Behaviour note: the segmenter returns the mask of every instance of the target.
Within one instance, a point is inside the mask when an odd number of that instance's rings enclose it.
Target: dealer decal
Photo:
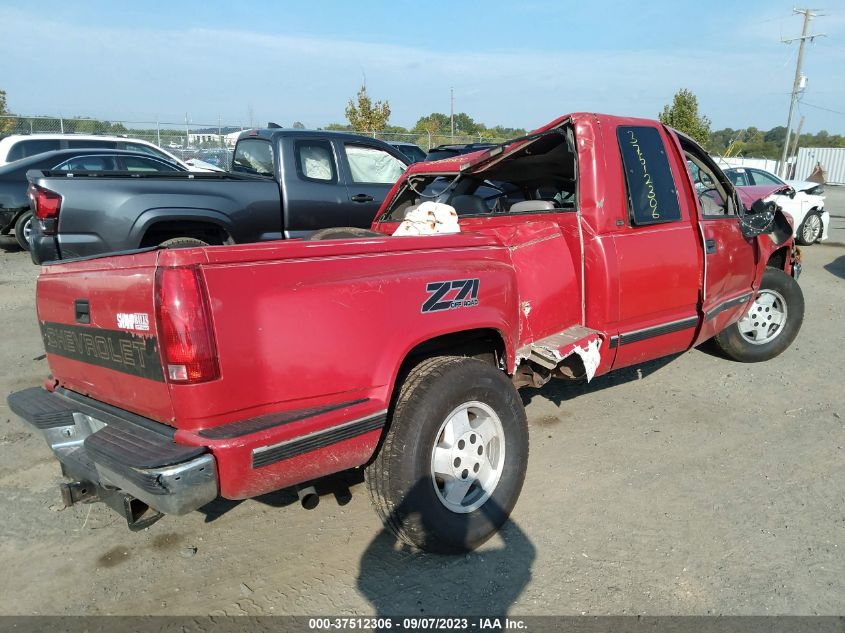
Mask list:
[[[117,327],[121,329],[143,331],[149,331],[149,315],[146,313],[116,313]]]
[[[423,303],[421,311],[425,313],[441,311],[460,308],[478,306],[479,279],[471,279],[431,282],[427,284],[426,290],[429,294],[428,299]]]
[[[156,337],[144,336],[121,330],[112,330],[42,321],[40,327],[46,352],[131,375],[162,382],[164,381]]]

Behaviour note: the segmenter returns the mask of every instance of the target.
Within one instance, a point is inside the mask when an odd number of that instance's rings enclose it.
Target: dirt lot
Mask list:
[[[0,238],[0,519],[0,614],[430,614],[434,613],[589,614],[842,614],[845,589],[845,392],[842,386],[845,330],[845,188],[830,188],[827,203],[834,216],[830,243],[806,248],[802,284],[808,304],[804,326],[792,349],[768,364],[740,365],[701,350],[602,377],[585,387],[552,383],[542,390],[524,392],[531,429],[531,461],[523,494],[507,529],[477,552],[464,557],[438,557],[400,548],[383,532],[361,485],[352,485],[352,501],[342,506],[330,495],[313,511],[302,510],[288,492],[240,503],[217,502],[191,516],[167,518],[139,534],[128,533],[122,520],[100,504],[63,509],[57,492],[58,467],[41,439],[30,434],[4,403],[9,392],[40,383],[47,372],[32,303],[37,270],[8,238]]]

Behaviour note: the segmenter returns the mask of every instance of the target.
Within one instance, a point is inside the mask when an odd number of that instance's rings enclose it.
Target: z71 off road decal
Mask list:
[[[479,279],[472,279],[432,282],[427,284],[426,289],[430,297],[423,303],[421,311],[424,313],[441,311],[465,307],[472,307],[478,305],[478,299]]]

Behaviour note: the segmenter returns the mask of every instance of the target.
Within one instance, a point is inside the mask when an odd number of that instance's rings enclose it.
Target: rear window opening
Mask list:
[[[481,166],[473,173],[443,175],[412,174],[379,220],[385,222],[403,221],[408,212],[428,200],[452,205],[460,217],[473,217],[498,214],[524,214],[575,211],[577,207],[576,155],[573,136],[568,129],[553,130],[528,143],[512,154],[501,159],[494,159],[487,167]]]

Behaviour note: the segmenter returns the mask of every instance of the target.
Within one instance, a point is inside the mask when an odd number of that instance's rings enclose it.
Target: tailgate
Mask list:
[[[168,386],[164,378],[157,337],[154,301],[154,290],[157,250],[133,254],[65,263],[44,267],[37,283],[37,312],[51,373],[61,386],[158,421],[172,423],[173,415]]]

